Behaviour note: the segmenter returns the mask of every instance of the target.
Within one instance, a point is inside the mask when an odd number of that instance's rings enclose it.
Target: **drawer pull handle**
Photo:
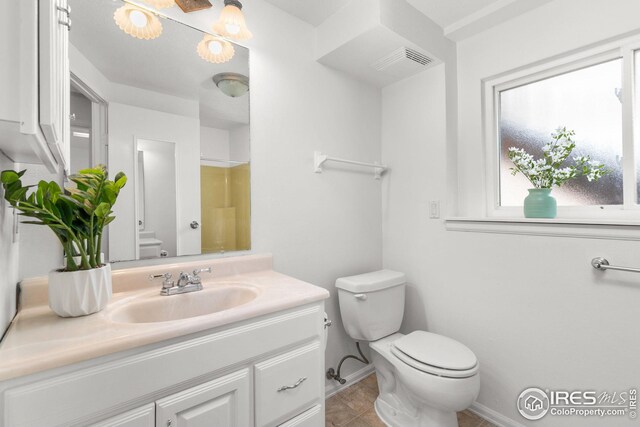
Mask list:
[[[285,391],[290,389],[294,389],[300,386],[303,382],[307,380],[307,377],[302,377],[293,385],[286,385],[281,387],[277,389],[277,392],[280,392]]]

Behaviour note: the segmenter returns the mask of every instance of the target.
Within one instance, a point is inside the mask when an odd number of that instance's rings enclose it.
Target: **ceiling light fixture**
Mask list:
[[[213,30],[218,34],[225,37],[236,40],[247,40],[253,37],[252,33],[247,28],[244,16],[241,10],[243,5],[237,0],[224,0],[224,6],[219,19],[213,26]]]
[[[207,33],[197,46],[197,54],[204,60],[212,63],[219,64],[230,61],[233,57],[235,53],[233,45],[229,42],[223,39],[208,34]]]
[[[213,80],[217,87],[226,95],[234,98],[242,96],[249,91],[249,78],[241,74],[228,72],[214,75]]]
[[[121,30],[135,38],[147,40],[155,39],[161,35],[163,29],[160,21],[156,15],[142,8],[134,6],[130,4],[126,4],[115,11],[114,15],[114,19],[116,23]]]
[[[154,8],[159,9],[169,8],[175,6],[176,4],[175,0],[141,0],[145,3]]]

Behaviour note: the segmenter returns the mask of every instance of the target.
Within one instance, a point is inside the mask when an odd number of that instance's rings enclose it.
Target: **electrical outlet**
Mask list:
[[[429,201],[428,204],[429,214],[429,218],[432,219],[439,219],[440,217],[440,201]]]

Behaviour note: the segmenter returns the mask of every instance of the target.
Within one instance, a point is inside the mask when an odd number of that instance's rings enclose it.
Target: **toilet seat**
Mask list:
[[[468,348],[462,344],[450,338],[423,331],[415,331],[399,339],[392,344],[390,349],[392,354],[402,362],[422,372],[443,377],[454,378],[466,378],[475,375],[480,368],[475,354]]]

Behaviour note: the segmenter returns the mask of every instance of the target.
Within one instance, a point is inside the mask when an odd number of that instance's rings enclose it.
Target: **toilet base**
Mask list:
[[[376,413],[381,420],[389,427],[459,427],[456,413],[446,412],[440,411],[434,408],[422,407],[420,413],[414,416],[405,411],[397,410],[380,398],[377,398],[374,405]]]

